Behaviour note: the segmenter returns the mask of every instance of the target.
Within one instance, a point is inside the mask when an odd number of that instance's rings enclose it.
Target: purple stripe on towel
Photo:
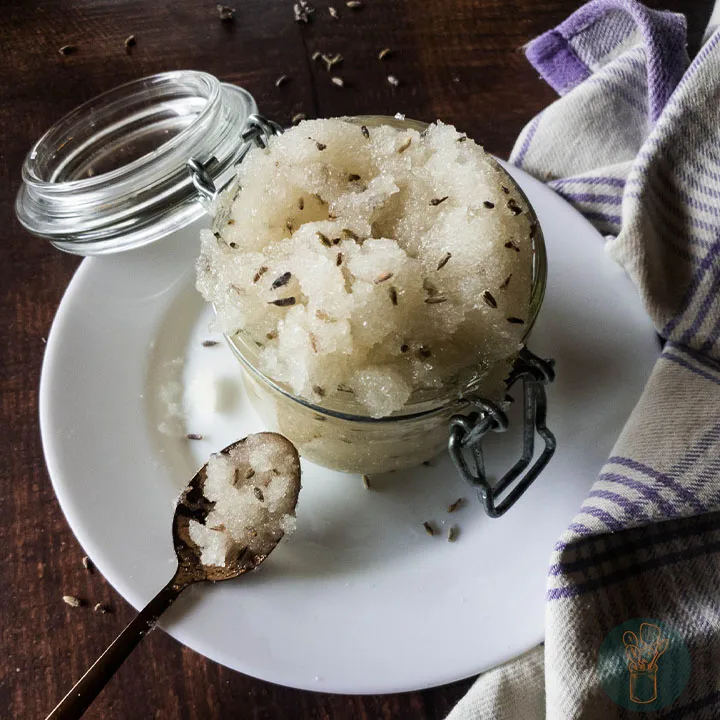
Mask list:
[[[684,368],[702,377],[711,381],[716,384],[720,385],[720,378],[714,376],[707,372],[695,367],[685,360],[685,359],[663,352],[661,356],[662,358],[675,363]]]
[[[685,331],[679,339],[682,344],[687,344],[697,335],[701,327],[704,323],[710,311],[716,303],[720,286],[720,267],[716,267],[712,279],[710,288],[705,294],[705,298],[701,303],[697,313],[691,324]]]
[[[592,222],[604,222],[616,226],[620,226],[622,223],[622,218],[617,215],[612,215],[600,212],[592,211],[584,211],[579,209],[582,215],[588,220]]]
[[[533,139],[540,123],[542,115],[542,113],[540,113],[531,121],[521,147],[516,157],[510,159],[513,164],[518,167],[521,167]]]
[[[673,341],[668,341],[665,346],[665,350],[674,349],[677,351],[689,356],[694,360],[700,364],[715,372],[720,373],[720,362],[706,355],[691,348],[682,345]]]
[[[700,348],[700,352],[710,352],[714,346],[720,338],[720,312],[711,331],[708,335],[705,341]]]
[[[595,185],[606,185],[620,188],[624,188],[626,180],[613,177],[571,177],[567,178],[559,179],[548,182],[548,186],[554,189],[568,185],[576,184]]]
[[[567,586],[565,587],[549,589],[546,594],[546,600],[550,601],[562,599],[567,599],[575,597],[581,594],[581,587],[575,586]]]
[[[568,526],[568,530],[582,536],[589,536],[594,534],[592,530],[580,523],[573,522]],[[554,547],[554,551],[561,551],[574,541],[571,540],[569,541],[558,541]]]
[[[652,211],[663,216],[663,221],[673,226],[675,233],[683,235],[681,239],[690,246],[708,249],[714,246],[712,242],[703,238],[697,233],[690,230],[691,227],[706,232],[715,232],[715,227],[696,218],[681,214],[671,199],[666,198],[659,192],[657,185],[649,184],[644,187],[645,194],[633,192],[626,192],[625,197],[644,203],[653,203]]]
[[[592,203],[614,205],[621,205],[622,201],[622,195],[613,195],[589,193],[579,193],[569,192],[561,190],[556,191],[569,201],[585,203]]]
[[[608,459],[607,464],[611,464],[620,465],[642,473],[658,481],[675,492],[677,496],[693,507],[698,513],[706,512],[707,508],[700,502],[694,494],[673,478],[633,459],[619,456],[613,456]]]
[[[594,497],[609,501],[614,503],[623,510],[628,517],[637,520],[644,520],[649,517],[641,505],[623,495],[612,491],[601,489],[594,489],[590,492],[588,497]]]
[[[634,490],[656,505],[666,517],[676,517],[680,515],[679,511],[658,492],[656,488],[652,487],[647,484],[618,473],[604,472],[599,476],[600,480],[625,486]]]
[[[546,596],[547,600],[565,599],[578,596],[618,582],[622,582],[642,573],[661,568],[679,562],[685,562],[691,559],[720,552],[720,541],[711,543],[702,543],[695,547],[674,552],[658,558],[653,558],[609,573],[605,576],[572,586],[549,589]]]
[[[697,218],[682,214],[682,210],[674,204],[674,199],[668,195],[664,193],[665,188],[661,187],[659,183],[647,183],[641,192],[626,192],[624,197],[635,200],[645,205],[648,213],[657,215],[665,225],[669,226],[672,234],[678,237],[678,241],[693,248],[699,247],[705,249],[712,247],[713,243],[703,237],[697,232],[689,230],[696,227],[699,231],[715,233],[715,227]],[[662,238],[666,240],[665,233],[660,232]]]
[[[538,71],[544,80],[560,95],[564,95],[580,83],[590,77],[590,71],[577,55],[565,37],[556,30],[551,30],[539,36],[526,47],[526,56],[529,61]]]
[[[688,60],[686,49],[686,22],[684,17],[673,13],[649,10],[635,0],[592,0],[574,13],[556,29],[560,35],[570,41],[574,35],[581,34],[589,25],[603,21],[603,16],[610,11],[623,11],[628,13],[637,26],[643,38],[647,60],[650,114],[652,122],[656,122],[675,88],[680,81],[687,66]]]
[[[680,169],[676,169],[675,174],[684,184],[701,195],[706,195],[716,201],[720,199],[720,192],[714,189],[714,187],[699,180],[700,176],[695,174],[691,174],[685,170]]]
[[[675,317],[666,324],[661,333],[664,337],[668,337],[673,330],[685,319],[684,314],[688,309],[694,299],[696,294],[702,283],[706,274],[711,268],[715,268],[715,275],[720,271],[717,260],[720,255],[720,242],[716,242],[709,250],[703,259],[699,264],[689,287],[681,301]],[[698,326],[697,318],[693,325]]]
[[[690,542],[696,536],[699,542],[704,542],[703,536],[720,530],[720,514],[715,512],[697,518],[697,522],[687,523],[682,520],[656,523],[642,529],[635,528],[626,533],[610,538],[610,542],[616,543],[614,546],[573,560],[562,560],[550,566],[548,575],[554,577],[566,573],[575,573],[606,563],[614,564],[633,553],[638,557],[643,553],[642,558],[651,549],[657,550],[659,546],[678,541]],[[579,555],[580,547],[572,547],[573,554]],[[661,556],[659,551],[656,556]],[[668,550],[661,553],[666,554]]]
[[[679,89],[686,85],[688,82],[702,66],[707,57],[715,50],[720,42],[720,33],[715,32],[711,38],[707,41],[699,53],[695,57],[682,78],[677,87]],[[677,96],[672,99],[671,105],[675,103],[680,98]]]
[[[586,84],[597,84],[604,88],[607,95],[611,95],[615,98],[623,100],[626,105],[636,110],[641,117],[643,122],[646,120],[648,111],[647,103],[647,99],[639,100],[631,95],[626,89],[621,87],[617,82],[605,77],[596,76],[589,79]]]
[[[587,506],[583,505],[580,510],[580,514],[584,514],[594,517],[602,522],[612,531],[619,531],[625,528],[622,523],[621,523],[608,512],[600,508],[593,506]]]
[[[616,61],[604,67],[603,72],[610,76],[619,80],[629,89],[635,91],[641,96],[643,100],[647,98],[647,74],[645,65],[643,60],[637,59],[631,63],[625,61],[622,55]],[[640,101],[640,97],[636,98]]]

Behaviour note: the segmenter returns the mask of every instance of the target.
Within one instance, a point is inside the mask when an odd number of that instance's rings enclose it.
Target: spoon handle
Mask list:
[[[153,629],[158,618],[176,599],[186,585],[178,585],[174,577],[136,616],[74,686],[47,717],[46,720],[76,720],[80,718],[132,651],[147,633]]]

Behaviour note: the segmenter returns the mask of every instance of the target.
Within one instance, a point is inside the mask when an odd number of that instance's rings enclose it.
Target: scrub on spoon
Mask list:
[[[276,433],[257,433],[232,444],[213,456],[196,474],[177,502],[173,522],[173,541],[179,565],[172,579],[138,614],[48,716],[45,720],[70,720],[81,716],[139,642],[155,625],[160,616],[188,586],[201,582],[215,582],[234,578],[258,567],[274,549],[285,533],[294,530],[294,516],[300,488],[300,465],[297,450],[289,440]]]

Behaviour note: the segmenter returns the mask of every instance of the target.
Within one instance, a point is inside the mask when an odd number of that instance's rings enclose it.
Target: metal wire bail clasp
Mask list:
[[[448,445],[451,457],[463,479],[477,489],[478,496],[487,514],[494,518],[502,515],[518,500],[549,462],[556,449],[556,441],[553,434],[546,426],[546,395],[544,386],[554,380],[554,361],[540,359],[525,347],[520,353],[506,382],[508,389],[521,379],[523,384],[524,419],[522,456],[508,472],[493,486],[488,482],[485,472],[482,439],[489,431],[504,432],[509,424],[506,414],[495,404],[484,400],[477,400],[472,403],[479,410],[468,415],[456,415],[451,418]],[[545,446],[541,454],[530,467],[534,454],[536,433],[544,440]],[[473,467],[467,461],[466,454],[471,455]],[[504,499],[499,499],[506,492]]]
[[[284,132],[282,127],[273,121],[269,120],[258,114],[249,115],[246,126],[241,135],[243,145],[236,160],[235,165],[239,164],[254,145],[264,149],[267,145],[270,137]],[[219,191],[213,178],[212,172],[217,163],[216,158],[212,157],[204,163],[194,157],[190,157],[185,163],[194,186],[198,191],[202,199],[207,202],[212,202],[217,198]]]

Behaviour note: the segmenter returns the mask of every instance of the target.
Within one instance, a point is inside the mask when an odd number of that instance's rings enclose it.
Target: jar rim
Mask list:
[[[201,71],[180,70],[161,73],[144,78],[132,80],[112,88],[84,102],[56,121],[36,142],[28,153],[22,167],[22,177],[24,182],[60,190],[84,189],[105,182],[119,179],[176,148],[192,133],[198,123],[203,122],[210,112],[221,90],[220,82],[210,74]],[[150,81],[157,82],[173,80],[181,77],[187,79],[191,78],[206,84],[208,91],[206,104],[189,125],[153,150],[142,155],[129,163],[108,172],[83,178],[65,180],[59,182],[39,177],[34,171],[35,166],[32,162],[38,153],[54,134],[66,128],[70,129],[75,121],[92,112],[97,108],[104,108],[113,100],[144,86]]]
[[[247,143],[242,138],[249,117],[257,112],[256,102],[248,92],[202,71],[178,70],[149,76],[120,85],[87,101],[60,119],[35,143],[25,159],[22,170],[23,181],[16,197],[16,215],[23,226],[36,236],[43,237],[61,250],[80,255],[107,254],[148,244],[200,219],[207,212],[185,164],[192,156],[206,165],[215,182],[222,184],[231,177]]]

